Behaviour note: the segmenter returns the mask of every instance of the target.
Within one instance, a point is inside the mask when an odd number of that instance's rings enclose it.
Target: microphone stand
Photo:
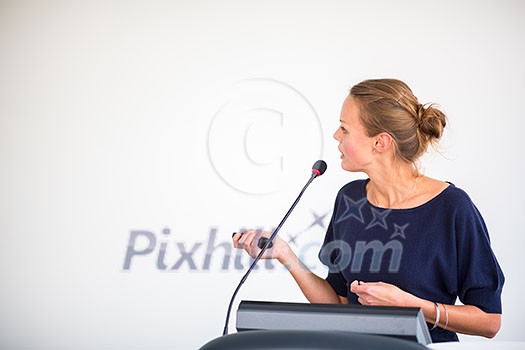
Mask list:
[[[307,188],[315,178],[321,175],[318,169],[313,169],[311,177],[303,188],[298,196],[282,220],[269,238],[266,242],[257,256],[254,260],[236,288],[232,296],[228,307],[225,324],[223,332],[223,336],[228,334],[228,327],[231,311],[233,304],[235,298],[241,287],[254,268],[257,263],[261,258],[264,253],[268,248],[275,237],[299,201],[303,194]]]

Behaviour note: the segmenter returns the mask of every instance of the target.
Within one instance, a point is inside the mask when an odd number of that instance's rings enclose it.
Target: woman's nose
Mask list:
[[[339,133],[340,129],[339,128],[334,132],[333,137],[335,140],[339,141]]]

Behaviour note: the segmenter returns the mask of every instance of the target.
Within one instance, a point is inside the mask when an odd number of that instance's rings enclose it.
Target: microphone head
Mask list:
[[[321,176],[325,172],[327,168],[327,164],[323,160],[319,160],[315,162],[312,168],[312,173],[316,175],[317,176]]]

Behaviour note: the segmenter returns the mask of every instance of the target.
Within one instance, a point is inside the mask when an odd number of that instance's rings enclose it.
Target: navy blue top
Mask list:
[[[319,257],[329,269],[327,280],[337,294],[347,298],[349,303],[358,304],[357,296],[348,290],[350,283],[355,280],[370,282],[381,281],[395,285],[403,290],[426,300],[453,305],[458,297],[463,304],[476,306],[487,313],[501,313],[501,294],[504,281],[504,275],[491,248],[487,228],[479,212],[467,194],[452,184],[431,200],[415,208],[403,209],[382,209],[371,204],[366,198],[366,185],[369,180],[357,180],[346,185],[338,192],[333,213]],[[458,340],[456,333],[438,327],[430,332],[433,342]]]

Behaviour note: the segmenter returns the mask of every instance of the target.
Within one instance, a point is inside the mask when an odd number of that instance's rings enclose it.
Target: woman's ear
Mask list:
[[[382,153],[388,150],[392,147],[393,139],[391,135],[385,132],[382,132],[375,137],[374,146],[374,148],[375,152]]]

